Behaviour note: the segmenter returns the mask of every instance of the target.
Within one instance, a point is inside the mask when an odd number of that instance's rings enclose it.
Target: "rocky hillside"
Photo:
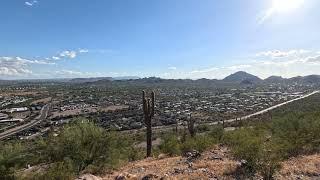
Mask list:
[[[99,177],[88,174],[83,175],[77,179],[80,180],[103,180],[113,179],[117,180],[156,179],[240,179],[244,178],[241,174],[241,168],[246,165],[245,161],[236,161],[230,154],[228,148],[221,146],[217,146],[209,151],[204,152],[200,154],[193,152],[188,153],[184,156],[168,157],[162,154],[157,158],[150,158],[130,163],[126,165],[118,170],[106,175]],[[275,178],[280,180],[291,179],[320,179],[320,154],[316,154],[314,155],[296,157],[282,163],[282,168],[279,173],[276,174]],[[254,179],[261,179],[261,177],[257,174]]]

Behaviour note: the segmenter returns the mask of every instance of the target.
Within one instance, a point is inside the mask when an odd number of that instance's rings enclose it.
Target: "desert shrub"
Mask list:
[[[196,150],[200,152],[202,152],[206,150],[210,147],[211,147],[215,144],[215,140],[211,137],[207,135],[199,135],[199,134],[194,137],[187,136],[185,141],[181,143],[181,152],[184,153],[192,150]]]
[[[15,170],[18,169],[26,167],[28,164],[32,164],[37,163],[39,159],[36,153],[36,144],[33,145],[35,146],[31,146],[30,147],[31,143],[21,142],[16,142],[12,142],[4,143],[0,145],[1,146],[0,155],[0,179],[13,179]]]
[[[68,158],[73,165],[76,173],[78,173],[86,169],[90,164],[91,170],[94,165],[95,169],[101,172],[105,169],[115,168],[123,162],[128,161],[129,155],[132,156],[131,143],[125,138],[120,136],[114,132],[107,132],[100,128],[89,122],[78,121],[77,123],[64,127],[61,133],[57,137],[53,137],[49,138],[47,149],[46,151],[49,162],[63,162],[65,158]]]
[[[279,145],[279,149],[283,156],[287,158],[291,156],[295,156],[302,153],[311,153],[319,150],[320,146],[320,133],[319,135],[320,127],[320,112],[312,113],[305,114],[307,113],[292,114],[282,118],[278,118],[273,121],[271,130],[273,134],[275,140]]]
[[[217,141],[212,135],[202,134],[197,134],[196,136],[192,137],[191,136],[182,134],[182,136],[178,138],[178,135],[174,133],[170,133],[170,134],[165,135],[162,137],[162,141],[159,147],[160,151],[163,153],[170,155],[180,155],[192,150],[196,150],[200,152],[202,152],[213,146],[213,145],[217,143]]]
[[[133,147],[133,141],[127,137],[116,132],[108,132],[92,123],[84,120],[64,126],[58,136],[49,135],[47,138],[40,138],[35,141],[20,142],[20,141],[9,142],[1,144],[0,155],[0,179],[11,179],[18,178],[19,174],[15,174],[16,170],[24,168],[28,165],[36,165],[41,163],[45,163],[50,165],[49,169],[42,173],[35,174],[33,175],[39,179],[46,176],[55,177],[52,179],[69,179],[75,176],[81,172],[85,172],[97,174],[117,167],[128,161],[136,160],[142,157],[141,152]]]
[[[203,132],[211,131],[210,130],[210,126],[209,126],[205,124],[200,124],[196,127],[196,131],[200,133]]]
[[[257,169],[257,164],[262,151],[261,150],[262,146],[260,145],[262,144],[260,135],[256,134],[257,133],[253,130],[249,129],[241,129],[236,131],[228,133],[227,134],[224,138],[224,140],[231,148],[232,152],[236,158],[245,160],[247,161],[247,165],[246,169],[248,173],[254,173]]]
[[[213,127],[212,127],[208,133],[209,136],[212,137],[215,142],[220,142],[222,140],[224,133],[224,129],[222,125],[218,125]]]
[[[247,161],[244,167],[244,173],[248,176],[254,175],[257,171],[266,179],[271,179],[276,170],[280,168],[280,161],[281,159],[278,152],[279,152],[278,145],[274,144],[266,132],[259,130],[261,129],[249,128],[244,128],[235,131],[227,133],[224,137],[224,142],[228,144],[231,148],[232,153],[237,159]]]
[[[177,155],[181,153],[180,148],[180,143],[176,134],[172,133],[171,133],[164,136],[162,142],[159,147],[160,151],[169,155]]]

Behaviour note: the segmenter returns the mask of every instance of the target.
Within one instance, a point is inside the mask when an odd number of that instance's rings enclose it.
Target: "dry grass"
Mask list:
[[[299,179],[297,178],[304,179],[320,179],[320,154],[315,154],[313,155],[308,155],[296,157],[290,159],[282,163],[282,168],[278,174],[277,172],[276,178],[279,179]]]
[[[232,179],[232,177],[227,176],[225,172],[233,171],[238,166],[238,162],[230,158],[227,148],[218,146],[213,149],[202,154],[200,158],[189,164],[185,157],[177,156],[178,157],[158,158],[150,158],[135,162],[130,163],[117,171],[107,175],[102,179],[114,179],[119,175],[123,175],[128,177],[128,179],[140,179],[145,176],[149,174],[157,175],[158,179],[162,178],[167,179],[208,179],[212,178],[227,179]]]

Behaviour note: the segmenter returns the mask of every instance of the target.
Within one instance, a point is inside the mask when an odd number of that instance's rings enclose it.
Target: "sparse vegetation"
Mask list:
[[[1,163],[0,175],[6,179],[13,179],[16,177],[15,170],[27,167],[28,164],[35,165],[42,163],[47,163],[49,166],[46,171],[35,174],[32,176],[43,177],[51,177],[54,179],[70,179],[81,172],[102,173],[117,167],[122,164],[130,160],[134,160],[138,157],[138,152],[133,150],[132,142],[126,137],[122,136],[115,132],[108,132],[96,126],[92,123],[85,120],[78,121],[78,122],[64,127],[57,137],[52,134],[46,139],[41,139],[34,142],[19,143],[15,142],[7,143],[0,151],[0,165]]]

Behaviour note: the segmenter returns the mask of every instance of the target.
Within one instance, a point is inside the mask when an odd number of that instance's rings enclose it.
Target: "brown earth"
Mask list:
[[[241,163],[233,158],[227,148],[223,146],[216,146],[210,151],[203,152],[200,157],[191,162],[188,161],[186,157],[176,156],[178,157],[166,157],[165,155],[161,155],[157,158],[151,158],[129,163],[118,170],[101,177],[101,178],[105,180],[120,178],[132,180],[141,179],[148,177],[153,177],[150,179],[171,179],[175,180],[190,179],[237,179],[233,175],[237,167],[241,167]],[[315,154],[313,155],[308,155],[295,157],[283,162],[281,170],[275,175],[275,179],[283,180],[292,179],[320,180],[320,154]],[[254,179],[262,179],[257,174]]]

